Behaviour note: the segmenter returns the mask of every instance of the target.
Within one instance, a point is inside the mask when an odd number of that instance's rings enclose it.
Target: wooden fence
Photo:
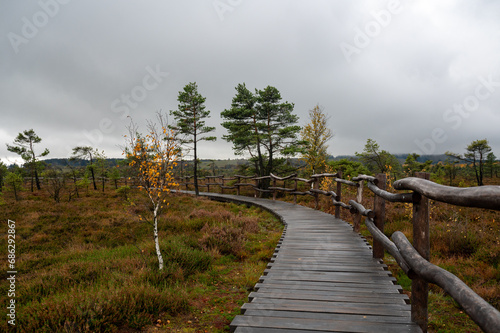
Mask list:
[[[380,174],[373,176],[361,175],[352,179],[352,181],[342,179],[342,174],[340,172],[333,174],[314,174],[308,179],[298,178],[296,174],[285,177],[279,177],[272,174],[262,177],[244,176],[238,175],[228,178],[221,176],[210,176],[200,179],[199,187],[206,187],[208,192],[215,187],[222,193],[226,190],[236,190],[236,194],[240,195],[242,187],[251,187],[255,197],[264,192],[271,193],[274,201],[278,192],[283,192],[293,196],[295,204],[299,195],[309,195],[314,197],[317,209],[320,195],[330,197],[335,209],[335,217],[340,219],[340,209],[347,209],[352,213],[354,231],[359,232],[362,217],[364,215],[367,228],[373,237],[373,257],[383,259],[385,251],[392,255],[401,268],[412,280],[411,306],[413,319],[426,333],[428,322],[428,283],[432,283],[444,289],[485,332],[500,332],[500,312],[478,295],[456,276],[428,261],[430,256],[429,221],[429,199],[458,206],[473,207],[500,211],[500,186],[488,186],[461,188],[440,185],[429,180],[429,173],[417,173],[415,177],[404,178],[393,183],[394,189],[412,191],[408,192],[393,193],[386,191],[386,174]],[[385,205],[386,201],[395,202],[411,203],[413,208],[413,246],[401,231],[394,232],[390,239],[383,234],[385,219]],[[349,200],[347,204],[341,201],[343,184],[356,188],[356,200]],[[373,209],[368,209],[363,206],[363,190],[365,186],[374,193]],[[320,190],[320,181],[328,177],[336,183],[336,191]],[[193,183],[189,181],[191,177],[185,177],[179,180],[179,186],[188,190]],[[259,182],[268,178],[272,184],[266,189],[259,188]],[[277,186],[280,181],[284,186]],[[287,187],[287,183],[293,186]]]

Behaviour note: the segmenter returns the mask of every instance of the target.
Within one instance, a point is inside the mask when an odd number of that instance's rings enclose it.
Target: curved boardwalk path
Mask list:
[[[395,284],[396,280],[381,261],[372,259],[372,252],[370,247],[360,235],[354,232],[349,224],[326,213],[290,203],[249,197],[211,193],[199,193],[214,200],[256,205],[270,211],[279,217],[285,225],[283,235],[267,268],[255,287],[255,292],[250,293],[249,302],[244,304],[241,309],[242,314],[235,317],[231,324],[231,331],[237,333],[277,333],[290,332],[294,333],[317,332],[421,332],[419,327],[411,322],[409,300],[407,296],[401,293],[402,288]]]

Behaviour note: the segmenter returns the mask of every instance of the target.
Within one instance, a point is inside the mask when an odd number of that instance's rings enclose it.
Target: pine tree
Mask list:
[[[204,119],[209,118],[210,111],[205,109],[205,105],[206,98],[201,95],[198,91],[197,83],[193,82],[186,85],[183,90],[178,93],[178,110],[173,110],[169,113],[175,117],[176,124],[168,127],[175,130],[179,133],[185,135],[185,139],[181,140],[182,144],[186,144],[192,146],[194,155],[194,185],[196,195],[199,195],[198,180],[198,155],[197,144],[201,141],[215,141],[217,137],[211,136],[203,136],[204,134],[209,133],[215,130],[215,127],[206,126]]]
[[[7,144],[7,149],[21,156],[23,160],[25,160],[30,170],[31,176],[31,191],[34,192],[34,179],[36,182],[36,186],[39,191],[40,189],[40,183],[38,175],[38,158],[45,156],[49,154],[49,150],[45,149],[43,153],[39,155],[35,154],[34,146],[36,143],[40,143],[42,139],[38,136],[36,134],[33,129],[30,129],[18,134],[18,135],[14,141],[14,145]]]
[[[236,96],[232,100],[231,108],[224,110],[221,114],[224,120],[222,126],[227,129],[228,134],[222,137],[227,141],[233,143],[233,149],[237,155],[249,154],[254,164],[254,169],[259,176],[266,176],[275,171],[277,166],[276,159],[282,156],[292,156],[301,150],[301,143],[297,137],[301,126],[297,126],[298,116],[293,113],[294,103],[282,102],[281,94],[275,87],[269,86],[262,90],[256,90],[254,95],[249,91],[244,84],[238,84]],[[265,189],[269,183],[264,181],[259,185]]]

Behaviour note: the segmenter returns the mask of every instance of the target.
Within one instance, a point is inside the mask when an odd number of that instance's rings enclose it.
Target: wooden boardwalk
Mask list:
[[[202,193],[202,195],[218,200],[259,206],[276,214],[285,225],[283,235],[275,251],[273,258],[249,297],[249,301],[241,307],[242,314],[235,317],[231,324],[231,331],[237,333],[277,333],[290,332],[294,333],[317,332],[421,332],[420,328],[411,321],[409,300],[383,263],[372,258],[371,248],[361,236],[353,231],[349,224],[328,214],[302,206],[284,202],[232,195],[225,195],[213,193]]]

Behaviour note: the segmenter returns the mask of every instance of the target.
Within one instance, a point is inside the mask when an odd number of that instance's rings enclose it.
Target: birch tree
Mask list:
[[[153,229],[153,235],[157,257],[160,271],[164,268],[164,263],[159,241],[158,224],[161,213],[168,205],[166,199],[171,187],[177,186],[173,176],[173,169],[177,164],[176,159],[178,154],[179,144],[175,136],[175,131],[167,127],[166,117],[158,112],[157,117],[158,124],[148,120],[147,129],[147,134],[144,136],[138,133],[136,124],[132,123],[129,128],[129,134],[126,139],[125,155],[130,160],[129,164],[136,172],[139,184],[139,189],[146,193],[150,206],[150,216],[140,216],[140,219],[150,224]]]
[[[309,114],[310,122],[304,126],[300,134],[302,139],[307,142],[301,159],[306,162],[308,167],[308,171],[314,174],[322,171],[326,163],[328,155],[327,151],[328,147],[327,142],[334,136],[330,128],[328,128],[328,121],[329,117],[325,114],[323,108],[317,105],[311,110],[309,110]]]

